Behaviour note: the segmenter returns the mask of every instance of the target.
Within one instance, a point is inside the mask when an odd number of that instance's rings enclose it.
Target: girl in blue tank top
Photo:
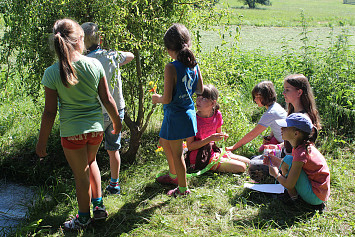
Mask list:
[[[168,53],[175,61],[166,65],[164,75],[164,91],[163,95],[153,94],[152,99],[153,104],[162,103],[164,110],[164,117],[160,133],[160,139],[159,141],[163,148],[167,158],[169,166],[169,174],[158,177],[157,180],[159,183],[172,184],[178,185],[178,187],[168,192],[168,196],[175,196],[188,195],[190,191],[187,186],[186,175],[186,166],[182,155],[183,149],[182,147],[183,139],[195,136],[197,131],[196,113],[194,107],[194,103],[191,95],[195,92],[199,94],[203,93],[203,82],[201,74],[194,55],[190,49],[191,45],[191,40],[189,32],[185,26],[180,24],[173,24],[167,31],[164,36],[164,43]]]

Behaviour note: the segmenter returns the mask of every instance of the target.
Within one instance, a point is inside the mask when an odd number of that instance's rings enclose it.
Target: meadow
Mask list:
[[[162,118],[162,108],[158,108],[145,134],[135,164],[122,164],[120,176],[123,194],[116,196],[104,196],[104,202],[110,215],[108,219],[83,231],[75,232],[64,232],[61,227],[62,223],[77,212],[74,184],[74,180],[61,148],[57,120],[51,135],[48,146],[49,157],[40,160],[34,153],[44,100],[42,90],[36,100],[23,96],[25,88],[19,77],[6,84],[2,82],[0,96],[0,170],[1,176],[19,182],[39,187],[36,202],[30,209],[27,221],[14,230],[0,229],[0,235],[29,236],[310,236],[351,236],[355,234],[354,196],[355,192],[355,175],[354,112],[355,60],[350,33],[354,31],[355,6],[338,4],[343,1],[272,1],[272,6],[262,6],[254,10],[245,9],[236,1],[219,1],[228,4],[231,10],[243,14],[241,41],[227,40],[205,31],[206,41],[201,40],[203,50],[198,55],[205,82],[215,84],[221,93],[219,101],[224,120],[223,130],[231,135],[225,145],[233,144],[254,127],[263,112],[252,101],[250,91],[256,83],[262,80],[273,80],[278,94],[278,102],[285,106],[282,91],[283,78],[288,74],[298,72],[308,76],[315,93],[322,120],[323,128],[316,145],[325,156],[331,171],[331,196],[324,213],[320,213],[301,201],[292,206],[287,206],[271,195],[248,190],[243,187],[244,183],[252,181],[247,173],[239,174],[208,173],[188,180],[192,195],[176,199],[165,196],[170,186],[163,186],[155,182],[155,175],[168,169],[164,154],[156,151],[158,143],[158,135]],[[109,179],[109,159],[102,146],[97,156],[102,176],[103,188]],[[260,137],[235,152],[249,157],[256,153],[261,141]],[[317,44],[317,40],[312,40],[310,31],[316,32],[320,31],[314,37],[320,36],[327,43]],[[123,129],[123,150],[127,147],[128,129]],[[304,18],[300,17],[299,8],[303,8],[306,14]],[[336,26],[333,34],[329,34],[332,26]],[[253,37],[253,40],[243,41],[246,37]],[[344,26],[338,25],[339,21],[345,22]],[[308,12],[312,12],[312,18],[308,17]],[[233,27],[240,23],[231,22]],[[282,22],[279,28],[276,22]],[[328,24],[317,24],[324,21]]]
[[[301,26],[301,22],[299,16],[299,12],[302,11],[311,18],[309,20],[309,25],[313,27],[322,26],[344,26],[348,25],[353,26],[355,25],[354,13],[355,9],[355,5],[343,4],[343,0],[323,0],[319,1],[315,0],[300,0],[296,1],[290,0],[271,0],[272,6],[259,5],[254,9],[249,9],[238,0],[219,0],[220,7],[228,7],[231,11],[232,18],[229,23],[232,24],[239,24],[240,20],[240,16],[242,16],[243,25],[262,26],[288,27]]]

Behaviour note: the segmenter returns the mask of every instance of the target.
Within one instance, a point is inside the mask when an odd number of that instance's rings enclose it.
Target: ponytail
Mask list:
[[[69,44],[65,42],[65,41],[61,36],[59,32],[54,36],[54,44],[56,52],[57,55],[59,60],[60,72],[61,80],[63,84],[65,87],[69,87],[68,83],[69,84],[71,85],[75,85],[79,82],[76,73],[76,71],[73,66],[70,59],[70,52],[74,51],[73,47]]]
[[[191,39],[190,34],[188,30],[184,25],[176,23],[171,26],[167,31],[164,36],[164,43],[166,48],[173,51],[177,52],[177,60],[184,64],[187,67],[192,68],[196,66],[197,64],[196,59],[193,53],[189,48],[191,45]]]
[[[68,19],[63,19],[55,22],[53,29],[53,33],[54,35],[53,39],[54,43],[54,47],[59,60],[60,75],[62,83],[65,87],[69,87],[71,85],[76,85],[79,81],[77,76],[76,71],[72,64],[71,60],[73,55],[77,49],[78,45],[78,41],[83,39],[80,37],[84,37],[84,33],[82,29],[78,23],[72,20]]]
[[[300,143],[302,144],[306,147],[306,151],[308,155],[309,150],[309,146],[312,144],[314,144],[317,138],[318,134],[318,130],[314,125],[311,132],[312,133],[307,133],[301,130],[297,129],[299,131],[303,134],[303,141]]]
[[[196,59],[192,51],[186,46],[187,47],[182,48],[179,52],[177,56],[177,60],[184,64],[187,67],[192,68],[196,66],[197,64]]]

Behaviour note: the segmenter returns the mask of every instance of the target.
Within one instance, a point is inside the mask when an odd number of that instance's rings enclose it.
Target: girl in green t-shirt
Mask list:
[[[93,204],[93,215],[95,220],[104,219],[108,216],[102,200],[100,171],[96,161],[96,155],[102,139],[103,131],[102,125],[103,121],[100,104],[97,98],[99,96],[113,122],[114,129],[112,133],[119,134],[122,126],[114,100],[110,94],[102,66],[97,60],[88,58],[82,55],[84,48],[84,32],[78,23],[69,19],[63,19],[55,22],[53,29],[53,37],[54,47],[59,60],[45,71],[42,81],[45,87],[45,103],[38,143],[36,147],[36,152],[39,157],[47,156],[46,149],[48,138],[54,122],[59,104],[61,142],[65,156],[73,172],[76,186],[76,192],[79,208],[78,215],[73,219],[64,223],[64,229],[73,230],[85,228],[91,223],[90,210],[90,200]]]

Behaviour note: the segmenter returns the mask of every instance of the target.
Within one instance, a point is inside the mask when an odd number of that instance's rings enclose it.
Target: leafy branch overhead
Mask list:
[[[35,0],[29,1],[14,0],[1,3],[1,10],[12,14],[4,14],[5,32],[1,42],[2,49],[1,56],[1,63],[7,65],[5,78],[3,82],[11,81],[11,72],[15,71],[19,73],[29,95],[35,100],[43,93],[40,82],[45,69],[56,61],[54,55],[47,41],[51,35],[52,26],[57,19],[66,18],[72,18],[80,24],[89,21],[98,23],[103,39],[103,47],[107,49],[130,51],[135,53],[136,63],[132,63],[124,67],[122,72],[124,95],[126,102],[126,112],[125,121],[131,132],[130,146],[126,156],[128,160],[133,161],[140,144],[140,139],[148,124],[155,107],[150,102],[149,88],[148,81],[157,81],[157,90],[163,90],[163,73],[164,65],[168,60],[163,44],[163,36],[166,30],[172,23],[177,22],[184,24],[189,28],[197,29],[204,26],[212,25],[225,15],[221,10],[214,10],[215,0],[204,1],[190,0],[139,0],[133,1],[119,0],[115,1],[109,0],[96,1],[92,0]],[[15,62],[11,63],[10,58],[16,58]]]

